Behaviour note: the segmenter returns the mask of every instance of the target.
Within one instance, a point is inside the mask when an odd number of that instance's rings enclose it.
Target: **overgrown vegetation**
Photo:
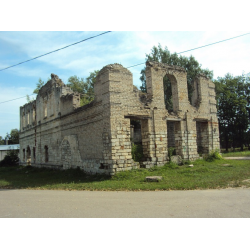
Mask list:
[[[94,84],[96,80],[99,70],[94,70],[96,71],[90,72],[89,76],[85,79],[79,77],[75,75],[68,78],[68,82],[66,85],[70,87],[74,92],[77,92],[81,94],[80,102],[80,106],[83,106],[93,101],[94,99]],[[37,84],[36,83],[36,88],[33,92],[33,93],[38,94],[39,90],[46,84],[40,77]],[[30,98],[27,94],[27,102],[33,101],[35,99],[30,99]],[[48,78],[49,82],[50,78]]]
[[[250,151],[248,150],[243,151],[237,150],[233,150],[235,151],[231,151],[222,153],[222,156],[225,157],[250,157]]]
[[[19,159],[18,156],[19,150],[9,150],[2,161],[0,161],[0,166],[10,166],[17,165],[19,163]]]
[[[5,137],[4,139],[1,135],[0,138],[0,145],[5,145],[6,141],[8,141],[8,145],[17,144],[19,144],[19,130],[17,129],[11,129],[10,133],[7,132]]]
[[[174,155],[176,155],[176,149],[173,147],[169,147],[168,150],[168,155],[170,163],[171,161],[171,157]]]
[[[188,162],[181,166],[171,163],[165,165],[161,167],[156,167],[149,169],[138,169],[129,171],[119,172],[115,176],[111,177],[104,175],[87,175],[79,169],[59,170],[19,166],[13,167],[0,167],[0,188],[16,188],[39,189],[51,189],[74,190],[181,190],[204,189],[208,189],[244,186],[250,187],[250,183],[242,181],[250,178],[250,166],[248,160],[228,160],[222,159],[220,160],[214,159],[211,163],[204,160],[198,160],[192,163],[194,166],[190,168]],[[145,182],[145,176],[163,176],[162,182]]]
[[[89,76],[86,79],[77,77],[78,76],[72,76],[68,79],[68,83],[67,85],[75,92],[81,93],[80,106],[83,106],[89,103],[94,100],[94,84],[99,71],[98,70],[94,70],[96,71],[91,72]]]
[[[143,148],[141,144],[138,144],[132,143],[131,148],[132,159],[136,162],[139,162],[143,160]]]
[[[167,47],[163,48],[159,43],[158,47],[154,46],[153,47],[150,54],[146,54],[146,60],[151,61],[159,62],[161,63],[165,63],[169,65],[174,65],[179,66],[183,68],[187,71],[187,81],[188,95],[190,102],[192,97],[193,89],[193,81],[199,73],[205,74],[208,78],[213,79],[213,71],[206,69],[202,69],[200,63],[192,56],[188,57],[180,55],[176,53],[171,54]],[[164,89],[164,95],[166,108],[170,111],[174,110],[173,109],[172,94],[172,89],[170,80],[166,75],[163,79]],[[140,79],[142,83],[141,90],[146,93],[146,81],[145,68],[141,71],[141,75]]]
[[[221,160],[223,159],[218,149],[214,150],[212,150],[209,154],[204,157],[205,160],[209,162],[211,162],[215,160]]]
[[[250,134],[250,78],[243,75],[241,76],[233,76],[229,74],[226,74],[225,77],[218,77],[218,79],[214,81],[216,88],[216,93],[217,105],[219,124],[220,138],[221,144],[228,152],[231,147],[235,148],[240,147],[242,152],[245,144],[249,146]]]
[[[204,74],[215,83],[215,87],[217,104],[217,113],[219,122],[220,141],[223,148],[224,146],[228,152],[230,148],[241,147],[242,152],[244,145],[250,146],[250,79],[249,74],[246,75],[234,76],[228,73],[223,77],[218,77],[217,79],[213,79],[213,71],[206,69],[202,69],[200,64],[193,56],[187,57],[170,52],[167,47],[163,48],[159,43],[158,46],[153,46],[150,53],[146,55],[146,60],[179,66],[185,69],[187,73],[187,83],[189,100],[191,103],[192,92],[193,94],[193,81],[200,73]],[[165,104],[168,111],[173,111],[172,92],[172,88],[170,80],[166,75],[163,79]],[[147,92],[146,81],[145,68],[141,71],[141,75],[140,79],[142,83],[141,87],[140,87],[143,92]],[[201,153],[200,148],[197,153]]]

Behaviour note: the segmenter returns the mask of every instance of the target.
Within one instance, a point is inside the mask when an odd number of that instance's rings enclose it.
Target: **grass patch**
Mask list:
[[[79,190],[155,190],[181,190],[204,189],[224,188],[231,187],[237,187],[241,186],[250,187],[250,182],[242,182],[250,177],[250,165],[248,160],[226,160],[222,159],[210,162],[199,160],[193,162],[194,167],[188,167],[189,163],[179,166],[173,163],[167,164],[161,167],[156,167],[149,169],[139,169],[128,171],[120,172],[111,177],[104,175],[88,175],[78,169],[61,170],[57,170],[42,168],[36,168],[28,166],[0,167],[0,188],[42,189]],[[145,176],[161,176],[164,178],[159,182],[145,182]]]
[[[222,152],[222,156],[225,157],[250,157],[250,151],[248,150],[246,151],[231,152],[225,153],[227,152],[223,153]]]

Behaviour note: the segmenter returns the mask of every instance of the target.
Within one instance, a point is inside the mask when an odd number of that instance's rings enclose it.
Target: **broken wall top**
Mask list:
[[[51,93],[53,88],[65,87],[66,86],[60,78],[56,75],[52,73],[51,75],[51,79],[44,85],[41,88],[38,93],[38,96],[44,97],[49,93]]]

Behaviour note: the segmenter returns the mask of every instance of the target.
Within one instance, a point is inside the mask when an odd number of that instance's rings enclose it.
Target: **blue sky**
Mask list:
[[[176,31],[149,32],[145,31],[114,31],[65,49],[40,58],[0,72],[0,86],[1,90],[0,97],[2,102],[31,94],[35,88],[40,76],[45,82],[49,78],[51,73],[57,74],[66,84],[69,77],[75,75],[86,78],[92,71],[101,69],[105,65],[113,63],[120,63],[125,67],[145,62],[145,53],[150,53],[151,48],[159,43],[163,46],[167,46],[170,52],[179,52],[247,33],[247,31],[227,31],[223,32],[215,31],[200,32]],[[84,32],[60,32],[0,32],[0,69],[7,67],[81,40],[101,33],[104,31]],[[239,75],[250,72],[250,62],[249,58],[250,52],[250,34],[242,37],[182,54],[188,56],[192,55],[201,63],[203,68],[207,68],[214,71],[214,77],[223,76],[228,72],[234,75]],[[25,98],[14,101],[0,104],[0,135],[3,136],[13,128],[19,128],[19,107],[27,102]],[[133,74],[134,84],[139,87],[141,83],[139,79],[141,70],[145,65],[141,65],[130,69]]]

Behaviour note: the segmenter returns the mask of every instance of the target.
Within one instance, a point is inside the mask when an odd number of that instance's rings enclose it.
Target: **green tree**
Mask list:
[[[96,80],[97,75],[99,71],[100,70],[96,70],[90,73],[90,74],[86,79],[86,80],[75,75],[70,77],[69,77],[67,85],[68,86],[75,92],[77,92],[81,94],[80,106],[81,105],[82,106],[87,104],[94,100],[94,84]],[[36,88],[33,92],[33,93],[38,94],[39,91],[45,83],[40,77],[37,84],[36,83]],[[31,98],[27,95],[27,102],[29,102],[33,101],[33,99],[29,99]],[[50,78],[47,79],[50,80]]]
[[[40,77],[37,84],[36,83],[36,88],[33,92],[33,93],[38,94],[39,91],[45,83]]]
[[[216,93],[218,116],[219,121],[220,137],[222,146],[226,148],[227,152],[229,147],[240,147],[243,151],[243,145],[250,142],[246,140],[249,136],[250,114],[249,96],[250,88],[250,81],[243,75],[234,77],[228,73],[223,77],[219,77],[214,81],[216,88]]]
[[[40,78],[39,77],[38,84],[37,82],[36,87],[33,92],[34,94],[38,94],[39,90],[43,87],[41,86],[44,86],[45,82]],[[30,98],[29,94],[28,96],[27,94],[26,97],[27,103],[31,102],[35,100],[34,98]],[[48,78],[48,82],[50,79],[51,78]]]
[[[9,140],[8,141],[8,143],[9,145],[14,144],[19,144],[19,130],[17,129],[12,129],[10,133],[11,134],[7,133],[5,139]]]
[[[35,100],[33,99],[35,98],[30,98],[29,94],[28,96],[27,94],[26,97],[27,103],[29,103]]]
[[[183,68],[187,71],[187,81],[189,100],[191,101],[192,94],[193,90],[192,84],[194,79],[197,75],[201,73],[205,74],[208,78],[213,79],[213,72],[208,69],[202,69],[201,66],[202,66],[193,56],[187,57],[179,55],[176,53],[171,54],[167,47],[163,49],[159,43],[157,48],[155,45],[151,50],[151,54],[146,54],[146,60],[150,61],[154,61],[162,63],[165,63],[169,65],[174,65],[179,66]],[[163,80],[164,88],[164,95],[165,99],[166,109],[171,110],[173,109],[172,98],[172,94],[171,83],[169,79],[165,76]],[[146,92],[146,84],[145,67],[141,72],[140,81],[141,79],[142,84],[141,88],[142,92]]]
[[[0,136],[0,145],[4,145],[5,143],[4,138],[3,140],[2,136]]]
[[[90,75],[84,81],[84,78],[80,78],[75,75],[76,76],[72,76],[68,79],[68,83],[67,86],[68,86],[75,92],[77,92],[81,94],[81,96],[80,105],[82,106],[87,104],[94,100],[94,84],[96,80],[97,75],[99,71],[97,70],[95,71],[90,73]]]
[[[10,166],[17,165],[19,163],[19,159],[18,154],[19,154],[19,150],[8,150],[8,151],[3,160],[1,161],[0,162],[0,166]]]
[[[75,92],[77,92],[83,94],[85,93],[87,89],[87,85],[84,80],[84,78],[80,78],[75,75],[76,76],[73,76],[69,77],[67,86],[68,86]]]
[[[94,70],[96,71],[91,72],[89,76],[86,78],[86,82],[88,86],[88,89],[86,95],[87,93],[87,98],[88,102],[90,102],[94,100],[94,84],[96,81],[97,76],[99,72],[99,70]]]

